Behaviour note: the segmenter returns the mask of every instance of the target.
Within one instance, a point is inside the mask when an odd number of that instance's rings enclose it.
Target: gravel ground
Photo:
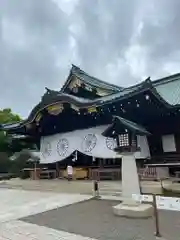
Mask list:
[[[117,217],[113,215],[112,210],[112,206],[118,204],[118,203],[114,201],[94,200],[91,200],[75,204],[54,210],[32,216],[21,219],[23,221],[60,230],[82,235],[94,238],[101,240],[152,240],[156,239],[154,235],[154,223],[153,219],[130,219]],[[163,239],[172,240],[178,240],[180,235],[180,212],[164,211],[159,211],[159,215],[160,229]]]

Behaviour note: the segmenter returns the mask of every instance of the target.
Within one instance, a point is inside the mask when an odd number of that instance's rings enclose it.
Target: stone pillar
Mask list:
[[[132,194],[140,194],[140,185],[139,180],[136,163],[136,160],[133,153],[129,152],[122,154],[122,192],[123,202],[125,202],[131,200],[132,200]]]
[[[121,154],[122,158],[122,203],[118,204],[118,205],[113,207],[113,211],[115,215],[135,218],[139,218],[150,217],[153,215],[153,209],[152,205],[148,204],[144,204],[136,201],[132,199],[132,194],[136,194],[139,195],[140,193],[140,186],[138,174],[137,170],[136,161],[134,154],[135,153],[129,152],[127,153],[123,153]]]

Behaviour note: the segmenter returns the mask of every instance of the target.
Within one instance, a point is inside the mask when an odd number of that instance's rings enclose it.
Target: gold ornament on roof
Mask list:
[[[75,78],[70,82],[69,86],[69,90],[70,88],[71,90],[75,87],[80,87],[82,82],[81,81],[80,79],[76,78]]]
[[[97,94],[97,95],[102,96],[107,96],[107,95],[112,93],[112,91],[107,90],[100,88],[96,88]]]
[[[35,121],[36,123],[39,122],[42,117],[42,114],[40,113],[36,116]]]
[[[55,104],[47,107],[48,113],[52,115],[57,115],[61,113],[62,113],[62,112],[64,108],[63,104],[59,103],[57,104]]]
[[[89,108],[88,109],[88,113],[90,113],[97,112],[97,111],[96,107],[91,107]]]

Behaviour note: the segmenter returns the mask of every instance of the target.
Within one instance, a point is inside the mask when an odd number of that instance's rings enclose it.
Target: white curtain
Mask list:
[[[163,135],[162,138],[163,151],[166,152],[176,152],[176,149],[175,138],[173,134],[169,134],[171,135]]]
[[[140,152],[136,152],[135,155],[136,158],[146,158],[150,157],[150,153],[147,137],[145,136],[137,136],[137,144],[139,148],[140,146]]]
[[[66,133],[58,134],[53,135],[41,138],[40,156],[40,163],[51,163],[61,161],[69,156],[76,150],[89,156],[100,158],[116,158],[117,156],[113,150],[116,146],[116,143],[114,139],[104,137],[100,134],[109,126],[105,125],[104,126],[100,126],[92,128],[82,130],[78,130]],[[149,149],[146,137],[142,136],[138,136],[138,144],[141,148],[141,152],[138,152],[135,154],[136,158],[145,158],[150,156]]]

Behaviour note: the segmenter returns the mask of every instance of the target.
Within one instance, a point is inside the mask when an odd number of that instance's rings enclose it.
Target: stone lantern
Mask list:
[[[114,149],[115,151],[120,153],[125,152],[135,152],[140,151],[140,149],[137,145],[137,135],[150,135],[150,133],[143,127],[133,122],[118,116],[115,116],[114,115],[112,124],[102,133],[102,135],[108,137],[115,138],[117,142],[117,147]]]
[[[122,157],[122,194],[123,202],[116,206],[112,208],[115,214],[120,216],[137,217],[145,217],[152,216],[153,212],[152,206],[147,204],[143,204],[132,199],[134,195],[140,196],[140,187],[139,178],[137,170],[135,155],[136,152],[140,151],[140,149],[137,145],[137,135],[149,135],[150,133],[143,127],[133,122],[118,116],[114,116],[112,124],[101,134],[106,137],[116,138],[117,146],[114,150],[121,159]]]

